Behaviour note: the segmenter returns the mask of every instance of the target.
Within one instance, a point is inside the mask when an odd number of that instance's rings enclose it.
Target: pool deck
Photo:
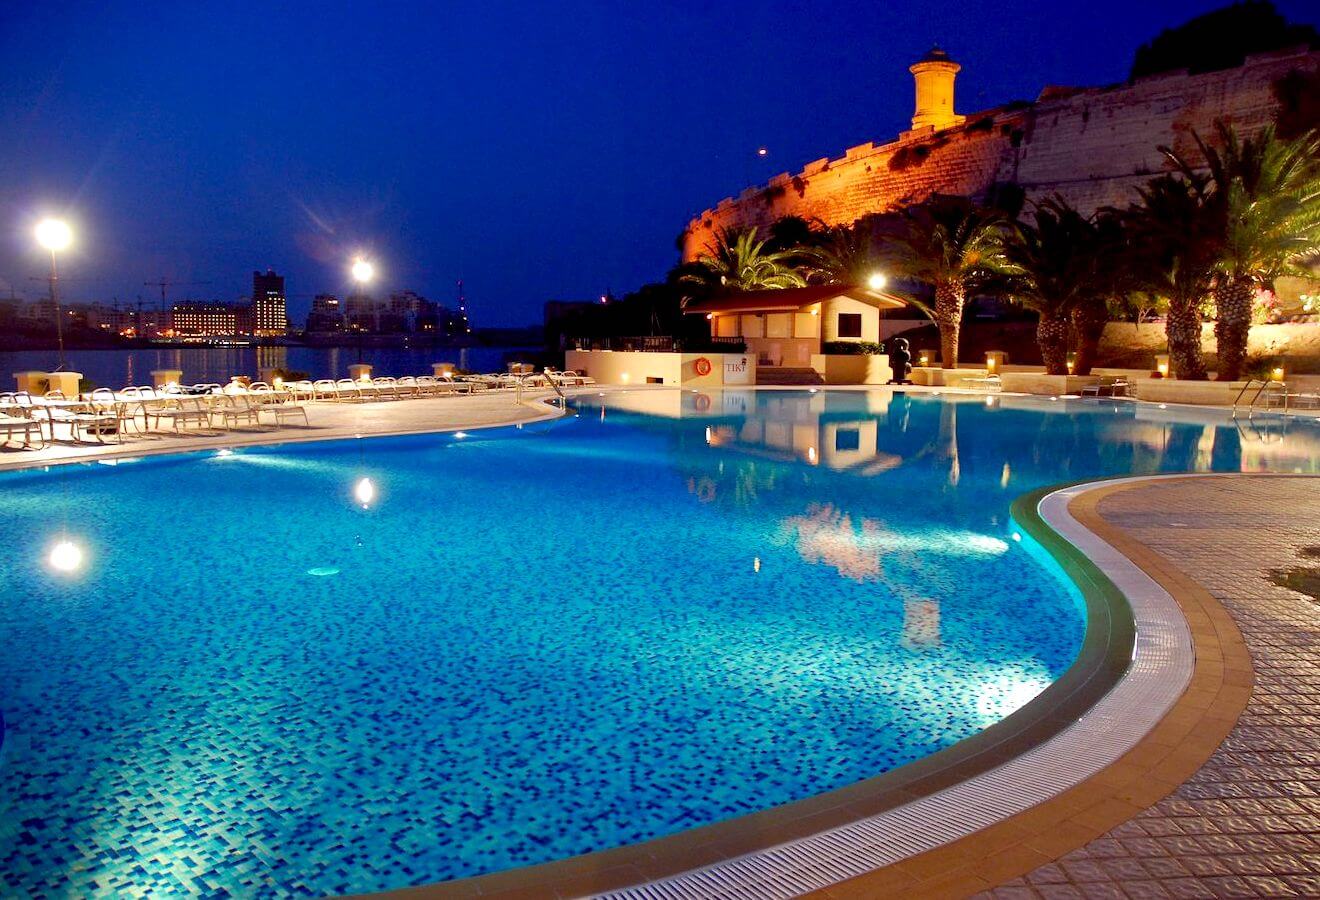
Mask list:
[[[1074,850],[982,894],[992,898],[1175,897],[1320,897],[1320,614],[1320,600],[1276,585],[1270,575],[1306,567],[1320,579],[1320,477],[1231,475],[1155,481],[1101,498],[1095,514],[1146,550],[1143,568],[1154,569],[1177,588],[1176,598],[1186,603],[1202,590],[1231,617],[1241,635],[1255,675],[1242,716],[1206,762],[1164,798]],[[1247,672],[1230,681],[1244,682]]]
[[[1068,510],[1079,522],[1122,552],[1175,598],[1191,626],[1197,658],[1191,685],[1165,719],[1116,765],[1048,802],[960,840],[817,892],[821,897],[981,896],[994,898],[1320,896],[1320,704],[1320,601],[1272,583],[1271,572],[1305,567],[1320,571],[1320,476],[1225,475],[1177,477],[1097,487],[1074,500]],[[111,457],[293,441],[471,429],[553,418],[547,392],[527,392],[521,400],[506,392],[397,402],[310,405],[312,426],[137,439],[118,444],[54,445],[42,451],[0,452],[0,470]],[[506,896],[548,896],[523,885]]]
[[[52,443],[40,450],[6,449],[0,452],[0,471],[59,463],[217,448],[345,438],[452,431],[518,424],[556,417],[559,411],[542,402],[554,396],[550,391],[528,391],[519,399],[512,391],[492,391],[432,398],[358,403],[313,402],[307,404],[309,427],[297,424],[276,428],[241,428],[210,433],[191,429],[183,435],[161,434],[127,436],[122,444],[108,438],[106,443]]]

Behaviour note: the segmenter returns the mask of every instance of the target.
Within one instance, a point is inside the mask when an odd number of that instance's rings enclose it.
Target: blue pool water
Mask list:
[[[1008,503],[1033,486],[1105,474],[1203,469],[1317,470],[1320,430],[1302,424],[1287,430],[1107,405],[860,393],[632,393],[581,402],[578,417],[519,429],[213,452],[0,475],[0,530],[33,543],[9,549],[0,582],[0,894],[59,896],[154,892],[298,895],[374,890],[468,876],[643,840],[841,787],[944,748],[1017,709],[1070,666],[1084,633],[1078,598],[1013,539]],[[84,551],[73,573],[53,571],[46,554],[62,536]],[[353,493],[363,477],[376,489],[365,509]]]

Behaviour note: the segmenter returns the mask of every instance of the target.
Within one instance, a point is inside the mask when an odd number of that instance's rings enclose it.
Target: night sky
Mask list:
[[[361,249],[377,260],[381,290],[410,288],[445,302],[463,276],[475,325],[514,325],[538,321],[544,300],[623,293],[662,275],[677,260],[674,239],[690,216],[748,185],[867,140],[888,140],[906,126],[913,106],[909,64],[937,42],[962,64],[956,102],[961,113],[1036,95],[1043,84],[1098,84],[1124,79],[1135,48],[1158,31],[1222,3],[1118,0],[1070,4],[1019,0],[940,2],[494,3],[76,3],[0,1],[0,293],[39,298],[45,266],[31,229],[44,213],[65,215],[78,235],[62,266],[71,300],[159,298],[145,280],[210,281],[172,294],[235,299],[249,291],[251,270],[271,266],[288,276],[291,312],[300,323],[313,292],[343,292],[348,259]],[[1306,0],[1281,0],[1277,7],[1295,22],[1308,20]]]

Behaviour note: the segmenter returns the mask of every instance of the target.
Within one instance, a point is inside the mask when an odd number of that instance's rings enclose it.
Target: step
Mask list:
[[[824,384],[824,380],[820,373],[809,367],[800,368],[796,367],[759,367],[757,371],[757,383],[763,385],[819,385]]]

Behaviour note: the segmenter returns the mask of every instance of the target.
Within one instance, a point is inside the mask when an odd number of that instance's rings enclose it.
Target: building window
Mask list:
[[[843,338],[862,338],[862,315],[859,313],[840,313],[838,316],[838,337]]]
[[[860,431],[857,429],[839,429],[835,435],[835,452],[841,452],[858,451],[860,448]]]

